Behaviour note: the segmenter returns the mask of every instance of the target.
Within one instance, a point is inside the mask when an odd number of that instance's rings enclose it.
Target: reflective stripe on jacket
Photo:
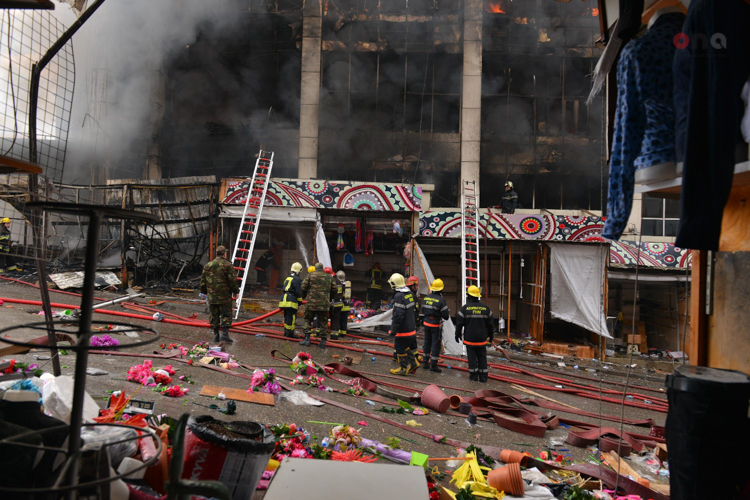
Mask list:
[[[283,288],[283,295],[278,307],[281,308],[290,308],[297,309],[302,300],[301,285],[302,281],[297,273],[292,272],[285,280]]]
[[[391,327],[391,333],[396,335],[401,334],[411,334],[416,332],[416,322],[414,313],[415,301],[413,294],[408,288],[398,289],[394,296],[393,301],[393,313]]]
[[[456,318],[456,335],[459,336],[463,333],[464,343],[468,345],[484,345],[488,339],[492,339],[494,335],[493,315],[489,307],[482,303],[478,299],[471,297],[467,297],[467,303],[460,310]]]

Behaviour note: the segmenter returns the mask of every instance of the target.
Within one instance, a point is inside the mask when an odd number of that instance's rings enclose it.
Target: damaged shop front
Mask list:
[[[176,283],[185,282],[187,288],[200,274],[204,258],[215,245],[217,230],[215,214],[217,202],[218,186],[215,176],[200,176],[157,180],[113,179],[102,185],[89,186],[58,184],[51,186],[58,198],[79,204],[93,203],[150,213],[158,217],[159,222],[146,224],[138,222],[105,219],[102,224],[98,250],[98,269],[113,272],[125,286],[172,289]],[[69,215],[48,215],[46,222],[48,265],[53,272],[77,271],[82,267],[85,254],[88,219]]]
[[[667,244],[647,244],[627,241],[607,242],[601,238],[602,217],[584,214],[556,215],[532,213],[501,214],[492,209],[480,209],[480,234],[479,272],[484,301],[498,318],[498,329],[510,340],[517,340],[533,351],[565,356],[597,358],[603,355],[603,349],[631,345],[617,316],[631,301],[622,283],[638,267],[661,272],[662,279],[671,280],[690,264],[690,252]],[[418,244],[433,273],[446,283],[445,297],[452,312],[460,308],[461,264],[460,256],[461,212],[455,209],[425,210],[420,216]],[[649,325],[648,331],[654,345],[665,350],[676,349],[676,330],[665,331]],[[672,302],[660,300],[653,307],[653,314],[675,318],[676,301],[684,300],[684,288]],[[644,345],[647,339],[644,325]],[[421,292],[428,293],[424,285]]]
[[[428,205],[433,185],[371,184],[355,182],[288,179],[272,179],[269,183],[251,262],[253,266],[263,254],[273,248],[273,263],[268,269],[268,292],[273,292],[278,290],[292,263],[301,262],[306,268],[318,262],[335,270],[344,270],[352,286],[354,300],[365,301],[369,280],[365,275],[377,262],[382,270],[382,286],[387,287],[387,279],[394,271],[408,275],[409,243],[424,205]],[[231,248],[238,233],[246,198],[249,179],[231,178],[222,180],[220,192],[220,210],[221,242]],[[251,275],[247,283],[254,283],[255,276]]]

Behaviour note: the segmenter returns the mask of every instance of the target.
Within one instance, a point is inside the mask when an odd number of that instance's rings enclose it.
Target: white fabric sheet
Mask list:
[[[332,267],[330,253],[324,231],[321,223],[317,221],[316,244],[316,252],[317,262],[321,263],[325,267]]]
[[[606,269],[606,260],[609,256],[609,246],[594,244],[550,244],[551,252],[551,303],[550,312],[553,317],[572,323],[607,338],[611,338],[606,325],[606,316],[603,309],[604,273]]]

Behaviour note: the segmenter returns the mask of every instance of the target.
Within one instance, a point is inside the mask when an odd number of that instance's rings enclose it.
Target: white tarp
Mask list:
[[[322,224],[318,221],[316,224],[317,226],[316,237],[316,254],[317,262],[321,263],[324,267],[332,267],[331,259],[327,241],[325,235]]]
[[[419,278],[420,282],[420,293],[429,293],[429,285],[433,282],[435,278],[427,261],[421,249],[416,240],[412,240],[414,247],[414,253],[413,274]],[[445,353],[451,355],[464,355],[464,349],[463,344],[455,341],[455,325],[450,317],[447,321],[443,322],[442,329],[442,340]],[[458,311],[450,311],[455,315]]]
[[[392,309],[376,315],[375,315],[365,319],[358,323],[350,323],[346,326],[349,330],[356,329],[367,329],[374,328],[380,326],[390,326],[392,321]]]
[[[550,312],[553,317],[572,323],[607,338],[611,338],[606,325],[606,319],[603,307],[604,274],[609,253],[609,245],[583,244],[550,244],[551,303]]]

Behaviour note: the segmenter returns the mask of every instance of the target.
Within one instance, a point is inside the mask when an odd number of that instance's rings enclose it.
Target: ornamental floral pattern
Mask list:
[[[302,181],[280,180],[271,180],[266,195],[265,206],[339,209],[373,211],[406,212],[420,211],[422,206],[422,191],[420,186],[357,183],[349,182],[332,182],[321,180]],[[222,197],[222,203],[228,205],[243,205],[246,201],[249,179],[226,179],[226,191]]]
[[[480,213],[480,236],[492,239],[503,239],[557,242],[587,242],[598,243],[606,241],[601,237],[604,218],[592,216],[573,217],[567,216],[512,214],[503,214],[489,210]],[[610,241],[610,261],[612,265],[629,267],[638,264],[643,267],[658,268],[687,269],[691,267],[692,257],[690,250],[680,248],[668,243],[654,243],[642,242],[639,250],[639,243],[635,241]],[[459,238],[461,233],[461,215],[459,210],[424,211],[420,216],[419,236],[426,237]]]

